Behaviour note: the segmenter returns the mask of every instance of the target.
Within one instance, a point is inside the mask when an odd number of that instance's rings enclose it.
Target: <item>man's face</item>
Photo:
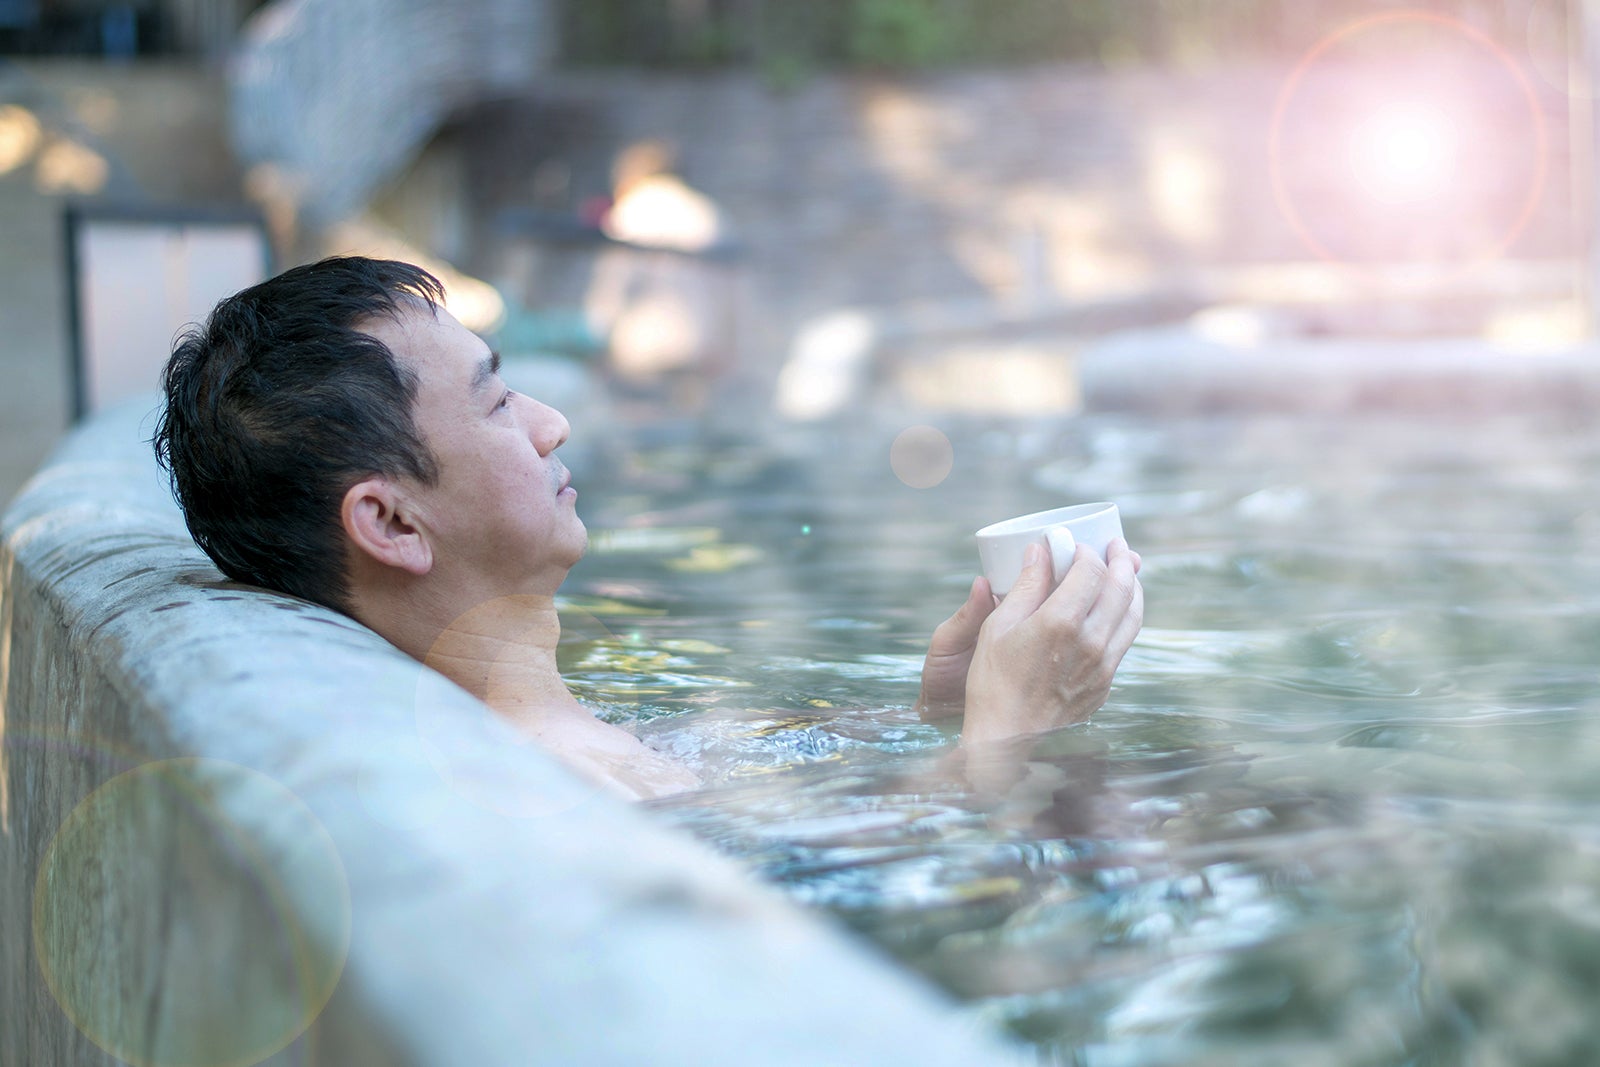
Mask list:
[[[437,459],[440,476],[437,486],[407,485],[418,521],[432,539],[435,571],[490,595],[552,593],[586,549],[587,533],[575,510],[576,491],[567,484],[571,477],[554,452],[568,437],[570,427],[561,412],[507,388],[498,374],[498,360],[485,343],[441,307],[435,314],[422,304],[406,305],[396,321],[379,317],[362,328],[386,344],[402,364],[414,370],[420,381],[413,413],[417,428]]]

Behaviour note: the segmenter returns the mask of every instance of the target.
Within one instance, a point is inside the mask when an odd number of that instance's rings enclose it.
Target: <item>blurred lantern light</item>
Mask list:
[[[0,109],[0,175],[6,174],[20,166],[33,156],[42,141],[42,125],[31,111],[16,105],[2,105]]]
[[[419,266],[433,274],[443,283],[446,292],[444,307],[466,328],[477,333],[494,333],[505,323],[507,306],[501,293],[490,283],[465,274],[446,261],[431,255],[405,240],[370,216],[360,216],[331,227],[327,232],[327,254],[359,255],[400,260]]]
[[[1367,194],[1385,205],[1408,204],[1430,199],[1446,190],[1461,161],[1460,125],[1448,111],[1435,103],[1388,104],[1355,124],[1350,137],[1350,161],[1355,177]]]
[[[500,292],[491,284],[456,271],[435,260],[431,270],[446,283],[445,307],[464,327],[477,333],[493,333],[503,325],[506,317],[506,305]]]
[[[68,194],[91,195],[102,191],[109,177],[109,165],[105,158],[89,147],[68,139],[58,139],[50,142],[38,155],[35,166],[35,184],[39,191],[48,194]]]

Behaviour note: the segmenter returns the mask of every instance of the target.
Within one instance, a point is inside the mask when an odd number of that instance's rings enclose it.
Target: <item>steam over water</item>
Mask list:
[[[1402,421],[1096,418],[1033,424],[949,423],[954,469],[937,487],[913,490],[890,470],[889,447],[900,425],[854,426],[794,439],[704,442],[687,432],[618,452],[583,480],[594,549],[567,587],[563,665],[580,695],[698,767],[713,786],[656,808],[778,884],[797,901],[831,914],[1039,1050],[1044,1062],[1075,1064],[1584,1064],[1600,1055],[1600,471],[1600,432],[1566,418]],[[961,600],[977,566],[971,531],[1011,514],[1102,498],[1120,503],[1129,539],[1143,555],[1148,619],[1107,706],[1088,724],[1050,736],[1008,796],[980,795],[938,764],[955,731],[918,723],[910,712],[928,634]]]

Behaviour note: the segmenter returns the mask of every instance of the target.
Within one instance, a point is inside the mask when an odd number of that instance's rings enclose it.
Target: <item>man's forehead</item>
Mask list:
[[[443,307],[431,308],[422,301],[405,296],[393,315],[374,316],[357,324],[356,329],[384,343],[398,360],[420,372],[444,372],[451,375],[470,374],[488,350],[482,341],[464,327]]]
[[[385,340],[401,337],[437,324],[440,313],[449,314],[442,308],[431,308],[426,303],[401,293],[396,299],[393,309],[380,310],[356,320],[352,325],[358,331]]]

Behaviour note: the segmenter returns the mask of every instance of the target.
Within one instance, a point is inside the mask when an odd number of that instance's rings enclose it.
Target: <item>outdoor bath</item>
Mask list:
[[[1173,4],[1119,0],[843,0],[837,4],[549,0],[147,0],[127,37],[128,3],[0,3],[0,217],[6,220],[0,498],[0,1065],[451,1067],[1045,1063],[1091,1067],[1565,1067],[1600,1062],[1600,734],[1600,563],[1595,128],[1600,3],[1452,0],[1423,9],[1345,0]],[[587,523],[589,548],[558,593],[560,678],[590,709],[699,772],[701,789],[639,804],[608,795],[405,645],[326,607],[225,579],[194,543],[149,448],[156,398],[85,388],[95,367],[150,390],[175,333],[235,287],[167,246],[102,274],[123,310],[79,292],[96,265],[68,197],[106,198],[113,231],[142,218],[171,239],[215,204],[248,217],[251,268],[271,272],[332,254],[394,256],[438,270],[455,316],[504,355],[506,385],[571,417],[553,494]],[[912,707],[931,630],[960,603],[980,565],[973,532],[1007,516],[1111,500],[1143,562],[1144,626],[1103,709],[1030,745],[1021,767],[961,766],[956,722],[923,724]],[[511,522],[479,558],[523,562],[534,526]],[[99,40],[139,56],[56,56]],[[130,306],[170,315],[135,337]]]
[[[1033,418],[912,414],[883,407],[820,426],[749,426],[730,408],[716,424],[576,422],[568,452],[592,546],[562,590],[560,669],[581,700],[700,771],[705,789],[633,807],[582,787],[478,703],[341,615],[221,580],[190,541],[147,452],[150,403],[107,412],[72,437],[7,510],[3,585],[7,922],[34,935],[9,943],[7,1003],[27,1005],[21,1047],[113,1051],[129,1062],[566,1062],[895,1062],[1004,1062],[1003,1036],[1045,1062],[1100,1064],[1583,1062],[1594,1052],[1596,825],[1596,511],[1600,440],[1576,406],[1501,404],[1512,391],[1485,379],[1474,404],[1323,411],[1104,411]],[[1116,501],[1143,562],[1147,621],[1103,710],[1038,745],[1020,782],[978,790],[941,763],[954,728],[920,723],[911,708],[929,630],[961,600],[978,564],[972,532],[996,517],[1097,498]],[[911,425],[929,447],[911,464],[893,445]]]
[[[1597,1054],[1589,1010],[1596,988],[1600,823],[1594,818],[1600,576],[1593,564],[1600,437],[1576,415],[1371,413],[1317,416],[1244,414],[943,422],[955,462],[947,479],[926,490],[903,485],[888,462],[897,424],[871,420],[807,439],[798,461],[759,441],[708,451],[690,441],[645,450],[599,477],[584,503],[596,542],[569,584],[565,672],[580,693],[720,781],[712,790],[651,805],[814,908],[844,922],[1058,1064],[1241,1064],[1580,1063]],[[997,517],[1093,498],[1116,500],[1144,565],[1148,621],[1104,710],[1042,744],[1025,782],[998,798],[929,770],[954,733],[918,722],[911,709],[928,629],[959,602],[978,564],[971,531]]]

